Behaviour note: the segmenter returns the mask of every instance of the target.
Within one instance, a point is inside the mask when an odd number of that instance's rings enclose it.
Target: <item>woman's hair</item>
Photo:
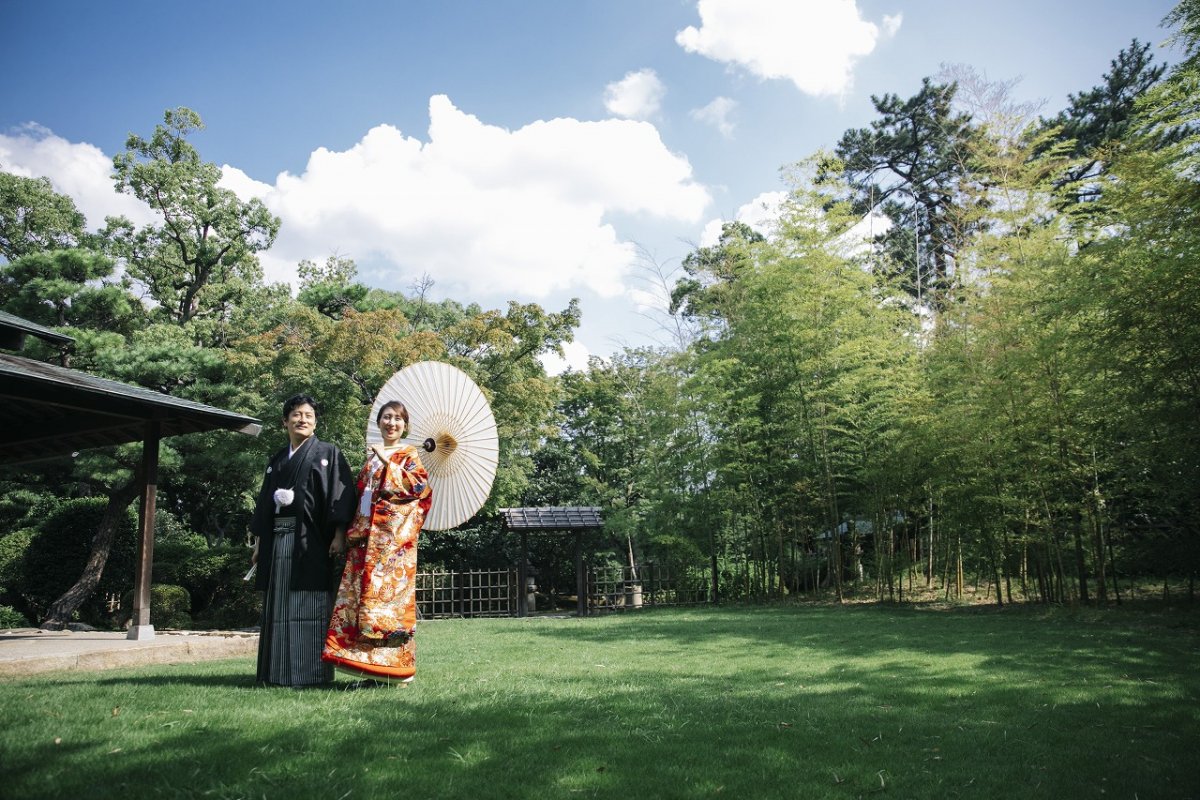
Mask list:
[[[407,409],[402,402],[392,400],[384,403],[380,408],[377,414],[376,420],[377,426],[380,422],[385,410],[390,408],[395,410],[397,415],[403,419],[406,430],[409,426],[409,414]]]
[[[291,413],[298,407],[306,404],[312,407],[315,416],[319,416],[320,410],[315,399],[306,394],[297,394],[286,400],[283,405],[283,418],[286,420]]]

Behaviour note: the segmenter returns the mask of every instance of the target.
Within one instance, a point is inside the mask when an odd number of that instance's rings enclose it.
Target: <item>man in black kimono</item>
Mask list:
[[[336,557],[345,552],[344,532],[354,513],[355,487],[348,463],[336,446],[316,439],[317,403],[308,395],[297,395],[284,402],[282,421],[290,442],[269,461],[249,528],[255,538],[252,560],[257,567],[256,588],[265,593],[258,654],[257,681],[264,683],[297,687],[330,683],[333,678],[332,666],[320,660],[339,574],[334,574]]]

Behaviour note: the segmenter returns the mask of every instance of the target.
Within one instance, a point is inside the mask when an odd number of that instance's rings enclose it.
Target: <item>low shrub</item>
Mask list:
[[[192,618],[190,613],[191,601],[190,595],[184,587],[168,584],[155,584],[151,586],[150,609],[150,622],[157,629],[187,629],[192,627]],[[124,594],[122,608],[127,622],[133,607],[133,591]]]
[[[63,502],[40,523],[20,562],[20,573],[15,582],[15,589],[33,614],[40,617],[50,604],[75,584],[82,574],[89,558],[97,527],[107,505],[107,497],[77,498]],[[79,619],[89,622],[102,622],[105,617],[105,600],[111,594],[118,594],[132,586],[136,559],[136,512],[132,506],[123,514],[98,586],[92,596],[79,610]]]
[[[10,606],[0,606],[0,629],[7,629],[31,627],[29,620],[21,613]]]
[[[0,600],[7,603],[18,603],[20,596],[19,588],[24,571],[23,561],[36,532],[27,528],[14,531],[0,539]]]

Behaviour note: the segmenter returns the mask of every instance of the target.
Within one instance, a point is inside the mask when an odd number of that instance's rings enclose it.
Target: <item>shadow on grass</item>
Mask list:
[[[696,609],[583,620],[507,620],[428,623],[421,630],[421,672],[412,687],[383,687],[369,691],[294,691],[254,686],[250,659],[82,678],[67,675],[4,687],[3,771],[12,797],[599,797],[1066,797],[1200,797],[1195,765],[1200,687],[1194,668],[1199,642],[1194,632],[1032,613],[1017,614],[859,606]]]
[[[1152,671],[1161,666],[1170,674],[1182,655],[1195,654],[1200,638],[1200,609],[1171,614],[1124,611],[1079,613],[1063,608],[963,608],[862,605],[847,606],[808,606],[742,607],[645,613],[625,616],[620,624],[581,625],[538,628],[538,636],[575,642],[586,641],[617,647],[647,648],[653,643],[692,649],[716,642],[722,650],[740,646],[755,648],[762,656],[789,659],[807,650],[848,660],[875,659],[886,653],[902,654],[906,664],[920,663],[921,657],[977,657],[976,668],[1005,670],[1005,674],[1026,673],[1033,679],[1044,680],[1050,663],[1060,668],[1100,663],[1132,673]]]
[[[162,668],[172,670],[166,674],[128,674],[128,670],[110,670],[87,677],[68,672],[66,677],[57,677],[53,679],[56,686],[116,688],[143,687],[178,687],[182,686],[220,688],[260,688],[253,674],[210,675],[200,670],[204,669],[192,662],[178,665],[167,665]]]

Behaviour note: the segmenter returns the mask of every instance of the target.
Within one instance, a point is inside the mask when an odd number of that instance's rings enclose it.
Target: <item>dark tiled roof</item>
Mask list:
[[[0,311],[0,347],[15,350],[21,350],[25,334],[32,335],[53,344],[64,345],[74,343],[74,338],[3,311]]]
[[[535,530],[568,531],[604,527],[599,507],[543,507],[541,508],[504,508],[499,510],[504,517],[506,528],[510,530]]]
[[[86,449],[143,440],[150,420],[159,422],[161,437],[221,429],[256,435],[262,430],[258,420],[226,410],[45,363],[0,353],[0,418],[6,421],[0,428],[0,465],[44,460]]]

